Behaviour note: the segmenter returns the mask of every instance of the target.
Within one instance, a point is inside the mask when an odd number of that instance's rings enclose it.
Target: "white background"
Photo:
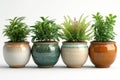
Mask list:
[[[0,80],[120,80],[120,53],[120,28],[120,1],[118,0],[0,0],[0,52],[1,50],[0,59]],[[8,24],[8,20],[7,22],[6,19],[12,18],[16,16],[25,16],[26,18],[26,23],[30,25],[33,25],[36,20],[39,20],[39,17],[42,16],[50,16],[50,18],[56,19],[56,22],[60,24],[61,23],[63,22],[63,16],[68,15],[72,17],[79,17],[83,12],[85,16],[86,15],[90,15],[89,16],[91,20],[91,14],[96,14],[94,13],[99,12],[103,15],[106,15],[110,13],[117,15],[117,20],[115,28],[115,32],[117,33],[116,38],[115,40],[118,48],[117,55],[115,62],[112,64],[110,68],[94,68],[94,66],[90,61],[88,57],[88,59],[84,66],[81,68],[66,68],[61,58],[60,58],[58,62],[55,66],[54,68],[37,68],[32,59],[32,56],[29,62],[26,66],[26,68],[15,69],[13,68],[8,68],[8,66],[5,62],[3,57],[3,53],[2,51],[4,43],[8,39],[5,37],[3,37],[2,31],[4,27],[5,24]],[[31,37],[27,40],[30,41]]]

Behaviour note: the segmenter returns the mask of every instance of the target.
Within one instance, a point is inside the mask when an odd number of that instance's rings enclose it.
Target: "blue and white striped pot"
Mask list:
[[[88,55],[88,49],[87,42],[63,42],[63,44],[61,50],[61,54],[63,61],[67,66],[68,67],[75,68],[79,68],[83,66],[87,59]]]

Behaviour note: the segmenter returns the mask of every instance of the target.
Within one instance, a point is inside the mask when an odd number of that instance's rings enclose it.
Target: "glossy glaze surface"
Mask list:
[[[91,44],[89,50],[89,55],[92,62],[96,67],[106,68],[110,66],[114,61],[116,56],[117,48],[115,42],[91,42]]]
[[[70,42],[72,43],[68,42],[64,42],[66,43],[63,43],[61,53],[63,61],[67,66],[68,67],[74,68],[78,68],[82,67],[85,62],[86,62],[88,55],[88,50],[87,43],[83,42],[72,42],[74,43]]]
[[[57,42],[36,42],[38,43],[34,43],[32,49],[32,56],[34,61],[38,66],[39,67],[50,67],[54,66],[57,62],[59,58],[60,52],[60,50]]]
[[[28,42],[21,42],[17,43],[11,42],[6,42],[3,48],[3,52],[4,58],[7,64],[11,67],[20,68],[25,66],[29,60],[30,56],[30,47]]]

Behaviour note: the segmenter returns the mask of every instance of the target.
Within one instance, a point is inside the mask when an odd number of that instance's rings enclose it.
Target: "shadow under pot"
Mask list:
[[[67,67],[74,68],[79,68],[83,66],[87,59],[88,55],[88,49],[87,42],[63,42],[62,49],[61,53],[63,61],[67,66]]]
[[[32,52],[32,56],[34,61],[38,66],[39,67],[48,68],[49,67],[53,67],[57,62],[59,58],[60,52],[60,50],[57,42],[35,42],[33,43]]]
[[[25,66],[28,62],[30,58],[30,49],[29,42],[5,42],[5,44],[3,48],[3,55],[6,62],[10,67],[16,68],[20,68],[25,67]]]
[[[92,41],[89,49],[89,55],[92,62],[95,66],[95,67],[102,68],[106,68],[110,67],[110,66],[114,61],[116,56],[117,48],[115,42],[112,41],[108,42],[97,42],[93,41],[93,43]]]

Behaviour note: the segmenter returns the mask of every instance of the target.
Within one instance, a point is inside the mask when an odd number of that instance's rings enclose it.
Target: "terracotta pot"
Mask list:
[[[112,41],[108,42],[94,42],[96,41],[92,42],[91,43],[89,50],[89,55],[92,62],[95,66],[95,67],[102,68],[107,68],[108,67],[114,62],[116,55],[117,48],[115,42]]]
[[[88,55],[88,47],[86,42],[63,42],[61,53],[63,61],[67,66],[68,67],[74,68],[78,68],[82,67],[85,62],[86,62]]]
[[[4,58],[7,64],[11,67],[18,68],[25,67],[25,66],[29,60],[30,56],[30,49],[29,42],[5,42],[5,44],[3,48],[3,52]]]
[[[32,49],[32,56],[34,61],[38,66],[39,67],[53,67],[57,62],[59,58],[60,53],[60,49],[57,42],[34,42]]]

